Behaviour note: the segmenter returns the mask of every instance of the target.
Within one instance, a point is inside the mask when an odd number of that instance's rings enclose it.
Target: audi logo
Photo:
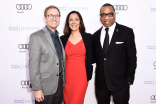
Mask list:
[[[30,4],[17,4],[16,7],[16,9],[21,10],[28,10],[32,9],[32,5]]]
[[[149,98],[152,100],[156,100],[156,95],[153,95]]]
[[[30,44],[19,44],[18,47],[20,49],[28,49],[28,45]]]
[[[156,60],[153,64],[156,68]]]
[[[125,11],[129,8],[128,7],[127,5],[113,5],[115,9],[115,10],[120,11]]]
[[[30,85],[30,80],[22,80],[21,83],[22,86],[26,86]]]

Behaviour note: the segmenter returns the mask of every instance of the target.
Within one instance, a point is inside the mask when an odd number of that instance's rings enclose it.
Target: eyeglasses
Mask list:
[[[47,17],[51,19],[55,17],[56,19],[60,18],[61,15],[56,15],[50,14],[45,16],[47,16]]]
[[[101,18],[105,18],[106,16],[111,17],[113,16],[115,12],[113,13],[106,13],[108,14],[104,13],[100,14]]]

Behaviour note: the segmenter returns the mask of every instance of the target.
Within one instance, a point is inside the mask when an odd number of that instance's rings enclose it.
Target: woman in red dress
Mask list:
[[[61,38],[63,45],[65,49],[66,57],[66,65],[65,86],[63,90],[64,102],[66,104],[83,104],[86,91],[88,85],[88,81],[90,80],[92,76],[92,72],[93,68],[91,64],[92,62],[92,35],[85,32],[85,28],[82,17],[81,17],[80,13],[76,11],[73,11],[69,13],[66,19],[65,27],[64,30],[64,34],[66,35],[61,36]]]

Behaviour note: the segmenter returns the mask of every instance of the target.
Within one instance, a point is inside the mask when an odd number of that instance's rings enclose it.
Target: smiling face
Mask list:
[[[44,18],[47,24],[47,27],[51,30],[53,30],[51,31],[55,33],[56,29],[58,26],[60,22],[60,18],[55,18],[57,17],[50,18],[47,16],[44,17]],[[58,10],[56,8],[52,8],[47,11],[47,15],[52,15],[50,14],[55,15],[60,15]]]
[[[70,14],[68,22],[69,24],[69,28],[72,30],[70,31],[75,31],[79,30],[80,24],[80,20],[79,16],[75,13],[71,13],[73,14]]]
[[[115,14],[113,9],[111,6],[104,6],[103,8],[102,6],[101,13],[99,14],[103,14],[114,13],[113,16],[112,17],[108,17],[108,14],[107,16],[103,18],[104,17],[101,17],[101,21],[102,23],[105,27],[109,27],[113,25],[115,21],[116,13]]]

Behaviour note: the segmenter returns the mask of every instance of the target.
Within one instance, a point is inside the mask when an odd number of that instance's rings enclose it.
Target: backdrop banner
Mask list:
[[[116,17],[116,22],[127,26],[133,29],[135,35],[135,39],[137,51],[137,67],[136,71],[134,84],[130,88],[130,104],[156,104],[156,1],[154,0],[117,0],[43,0],[0,0],[0,70],[1,68],[0,77],[0,92],[1,104],[35,104],[34,96],[34,92],[30,90],[29,85],[30,85],[28,59],[29,60],[28,50],[30,34],[43,28],[46,24],[44,18],[44,12],[45,8],[51,5],[55,5],[60,9],[61,15],[60,20],[60,24],[57,29],[59,33],[59,36],[63,35],[63,31],[67,14],[73,10],[79,11],[83,18],[87,33],[91,33],[92,34],[99,29],[102,25],[100,21],[100,9],[103,4],[108,3],[112,4],[115,8],[117,14]],[[95,76],[95,66],[94,64],[93,76],[89,83],[85,97],[84,104],[97,104],[95,93],[95,86],[94,82]],[[112,99],[111,104],[114,104]]]

